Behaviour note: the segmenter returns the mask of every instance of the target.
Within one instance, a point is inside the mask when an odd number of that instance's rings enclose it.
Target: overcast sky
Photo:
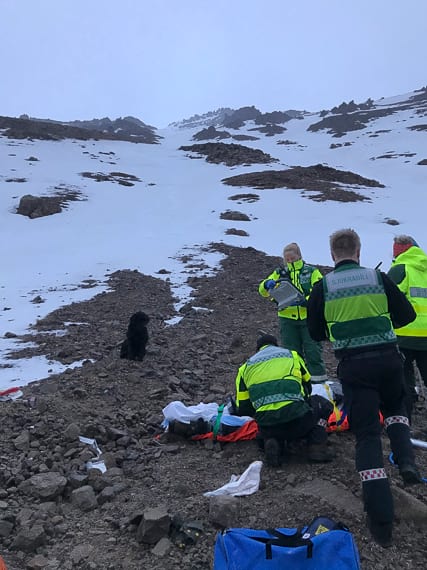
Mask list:
[[[224,106],[235,108],[253,104],[263,111],[297,109],[318,110],[331,107],[344,100],[387,97],[420,88],[427,83],[426,70],[427,1],[423,0],[294,0],[55,0],[0,0],[0,60],[2,79],[0,94],[0,115],[17,116],[23,113],[43,118],[66,120],[133,115],[154,126],[162,127],[173,121]]]

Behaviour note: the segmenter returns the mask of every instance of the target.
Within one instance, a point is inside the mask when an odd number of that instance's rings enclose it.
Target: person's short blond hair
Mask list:
[[[360,236],[351,228],[337,230],[330,236],[329,240],[331,253],[333,253],[335,257],[342,259],[346,257],[352,257],[356,255],[361,246]]]
[[[287,253],[292,253],[296,255],[301,260],[302,256],[300,248],[297,243],[293,242],[286,245],[283,250],[283,256],[284,258]]]

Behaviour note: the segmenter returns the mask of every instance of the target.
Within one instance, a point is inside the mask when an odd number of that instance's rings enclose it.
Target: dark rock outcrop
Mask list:
[[[181,146],[179,150],[198,153],[206,156],[206,162],[218,164],[223,163],[229,166],[235,166],[240,164],[269,163],[276,162],[278,160],[260,150],[232,143],[228,144],[219,142],[215,143],[196,144],[189,146]]]
[[[359,186],[383,188],[384,186],[375,180],[365,178],[352,172],[339,170],[319,164],[314,166],[304,167],[295,167],[284,170],[269,170],[244,174],[226,178],[221,182],[233,186],[248,186],[259,190],[264,189],[285,188],[315,191],[316,195],[309,195],[311,199],[318,201],[332,200],[348,202],[369,200],[370,199],[350,189],[343,188],[338,185],[355,185]]]
[[[100,140],[119,140],[139,143],[156,144],[161,137],[155,134],[155,129],[133,118],[118,119],[112,122],[109,118],[90,121],[75,121],[70,123],[30,118],[26,116],[15,118],[0,116],[0,127],[3,131],[2,135],[9,138],[18,139],[62,140],[70,138],[80,140],[87,140],[91,139]]]
[[[250,217],[247,215],[241,212],[237,211],[232,211],[228,210],[220,214],[220,219],[238,221],[250,221]]]
[[[55,214],[60,213],[62,210],[59,197],[55,197],[24,195],[20,200],[17,213],[32,219]]]
[[[55,214],[60,213],[64,207],[66,207],[69,201],[78,201],[82,199],[81,194],[73,189],[57,187],[59,192],[51,196],[36,196],[28,194],[21,197],[16,213],[22,215],[27,216],[32,219]]]
[[[218,131],[214,126],[210,126],[205,129],[203,129],[197,133],[192,136],[193,140],[197,140],[199,141],[206,140],[219,139],[217,140],[229,138],[232,136],[226,131]]]

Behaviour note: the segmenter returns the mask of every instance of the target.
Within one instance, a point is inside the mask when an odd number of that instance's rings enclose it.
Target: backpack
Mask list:
[[[263,530],[255,530],[247,528],[230,528],[217,535],[215,545],[213,570],[280,570],[284,568],[292,568],[292,570],[360,570],[360,563],[359,554],[353,536],[345,526],[326,517],[318,517],[307,526],[299,530],[294,528],[282,528]]]

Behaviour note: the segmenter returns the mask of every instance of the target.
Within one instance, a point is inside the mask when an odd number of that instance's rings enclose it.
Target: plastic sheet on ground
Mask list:
[[[86,462],[86,469],[97,469],[103,473],[107,470],[106,466],[103,460],[98,458],[103,454],[97,443],[95,439],[83,437],[84,436],[79,436],[80,442],[85,444],[89,446],[96,454],[96,458],[92,461]]]
[[[338,382],[328,381],[323,382],[315,383],[312,386],[312,395],[318,395],[323,397],[327,399],[332,402],[336,402],[342,395],[342,390]]]
[[[23,393],[21,389],[17,387],[13,387],[13,388],[6,389],[4,390],[0,390],[0,402],[5,401],[15,400],[22,397]]]
[[[187,406],[180,401],[173,401],[166,406],[162,411],[165,419],[161,426],[166,427],[170,421],[175,420],[184,423],[188,423],[201,419],[209,422],[215,421],[218,412],[219,404],[215,403],[204,403],[202,402],[196,405]],[[222,414],[221,423],[231,426],[240,426],[253,419],[253,418],[246,416],[239,416],[231,415],[227,406],[225,406]]]
[[[216,490],[205,492],[203,495],[207,497],[223,495],[240,496],[250,495],[258,491],[260,482],[260,475],[263,462],[261,461],[254,461],[249,466],[240,476],[232,475],[229,482]]]

